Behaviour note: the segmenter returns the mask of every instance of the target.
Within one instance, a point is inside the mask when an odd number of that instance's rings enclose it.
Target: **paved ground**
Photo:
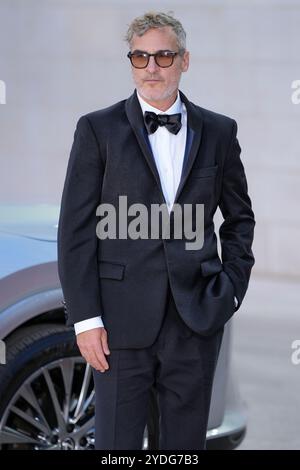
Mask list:
[[[238,449],[300,449],[300,365],[293,365],[291,358],[292,351],[291,344],[296,339],[300,339],[300,283],[295,282],[260,280],[256,279],[251,281],[247,295],[240,310],[236,314],[233,348],[234,365],[239,379],[241,393],[248,407],[249,418],[248,432],[244,441]]]

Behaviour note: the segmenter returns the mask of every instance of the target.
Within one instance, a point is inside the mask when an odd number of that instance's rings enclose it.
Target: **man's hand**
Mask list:
[[[76,336],[77,340],[77,344],[79,348],[81,354],[90,365],[97,370],[99,370],[104,373],[109,367],[108,363],[105,357],[105,354],[110,354],[107,342],[107,331],[103,326],[98,328],[94,328],[80,333]]]

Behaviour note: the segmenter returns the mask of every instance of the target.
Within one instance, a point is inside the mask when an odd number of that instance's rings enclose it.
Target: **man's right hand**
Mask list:
[[[106,355],[110,354],[107,341],[107,331],[103,326],[98,328],[94,328],[80,333],[77,336],[76,334],[77,344],[81,354],[87,362],[94,368],[103,372],[109,368],[109,366],[105,356]]]

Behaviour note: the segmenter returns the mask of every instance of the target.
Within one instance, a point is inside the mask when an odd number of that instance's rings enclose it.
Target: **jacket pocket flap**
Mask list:
[[[120,280],[123,279],[125,266],[124,265],[103,261],[99,261],[98,265],[99,273],[100,278],[108,278]]]
[[[201,264],[202,275],[205,276],[207,276],[215,274],[222,271],[223,269],[223,265],[219,257],[216,257],[203,262]]]
[[[217,172],[218,168],[218,164],[214,166],[201,168],[193,168],[191,172],[191,175],[197,177],[203,177],[214,176]]]

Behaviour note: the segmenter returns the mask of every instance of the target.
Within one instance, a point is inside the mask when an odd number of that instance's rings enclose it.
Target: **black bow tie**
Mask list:
[[[158,126],[165,126],[171,133],[176,134],[178,133],[182,125],[181,122],[181,113],[173,114],[172,115],[162,114],[157,115],[156,113],[149,111],[145,111],[144,115],[144,119],[145,125],[147,129],[148,134],[152,134],[157,130]]]

